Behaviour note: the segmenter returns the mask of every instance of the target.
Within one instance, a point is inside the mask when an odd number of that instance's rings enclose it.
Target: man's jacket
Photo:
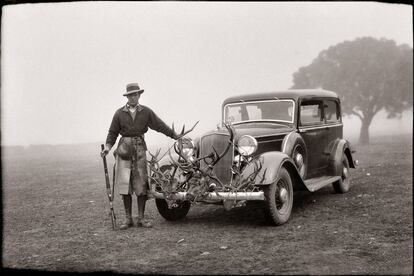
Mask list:
[[[119,134],[124,137],[130,137],[141,136],[147,132],[149,128],[162,133],[169,137],[173,138],[174,134],[173,130],[168,126],[148,107],[142,105],[138,105],[136,113],[134,120],[131,114],[126,106],[119,108],[115,113],[112,120],[107,136],[106,143],[112,146],[114,145]]]

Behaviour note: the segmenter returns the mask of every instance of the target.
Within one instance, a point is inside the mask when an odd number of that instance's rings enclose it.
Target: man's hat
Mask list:
[[[137,93],[141,94],[145,91],[139,87],[138,83],[129,83],[128,85],[127,83],[126,89],[126,93],[123,94],[123,96],[126,96],[130,94]]]

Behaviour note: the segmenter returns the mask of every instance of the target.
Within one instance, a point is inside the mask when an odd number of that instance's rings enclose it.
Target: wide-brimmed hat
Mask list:
[[[126,92],[122,95],[125,96],[126,96],[130,94],[137,93],[141,94],[145,91],[139,87],[138,83],[130,83],[126,85]]]

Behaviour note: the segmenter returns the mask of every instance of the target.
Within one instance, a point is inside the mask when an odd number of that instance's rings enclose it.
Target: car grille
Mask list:
[[[202,157],[214,152],[213,147],[217,152],[219,154],[223,152],[227,147],[229,138],[229,134],[223,133],[214,133],[202,137],[200,141],[200,152],[199,156]],[[219,180],[224,184],[230,183],[232,176],[231,168],[233,159],[233,155],[234,149],[231,147],[219,162],[214,166],[213,171]],[[205,170],[207,166],[205,162],[201,161],[201,168]]]

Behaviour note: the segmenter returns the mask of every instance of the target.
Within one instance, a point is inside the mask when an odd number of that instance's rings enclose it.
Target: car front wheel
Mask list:
[[[158,211],[163,218],[169,221],[176,221],[185,218],[191,207],[191,202],[185,201],[177,202],[168,208],[168,202],[164,199],[156,199],[155,201]],[[172,177],[173,172],[174,170],[174,166],[165,166],[161,167],[161,170],[166,177]],[[174,173],[174,178],[179,181],[178,173]]]
[[[271,224],[276,225],[281,225],[285,223],[290,217],[293,205],[293,189],[291,177],[286,169],[282,167],[279,172],[278,178],[273,183],[268,186],[264,187],[265,201],[265,212],[266,218]]]
[[[156,206],[161,216],[165,219],[169,221],[176,221],[185,218],[190,209],[191,205],[190,201],[185,201],[178,203],[173,207],[169,210],[166,200],[162,199],[156,199]]]
[[[348,160],[345,154],[343,154],[342,159],[342,170],[341,179],[338,180],[333,183],[333,187],[336,193],[345,193],[349,191],[350,187],[350,169]]]

